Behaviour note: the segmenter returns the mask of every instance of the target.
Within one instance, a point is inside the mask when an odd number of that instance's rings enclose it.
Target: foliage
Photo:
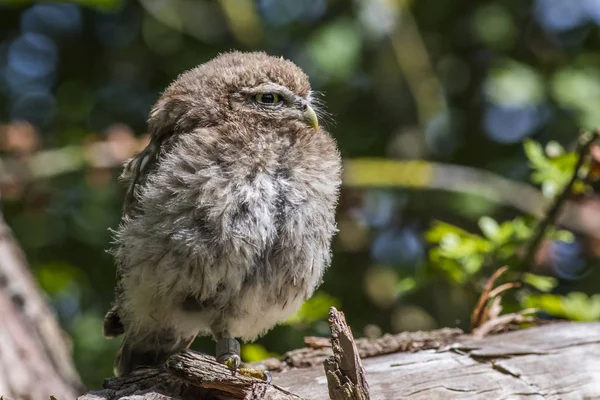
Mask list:
[[[524,149],[533,171],[531,175],[532,182],[541,185],[543,193],[548,197],[552,198],[558,194],[562,187],[564,187],[572,176],[578,156],[575,152],[565,152],[563,147],[558,143],[553,141],[548,143],[545,151],[540,144],[531,140],[524,141]],[[586,189],[583,182],[579,181],[573,186],[573,193],[582,193]],[[550,158],[547,153],[552,155]]]
[[[333,306],[339,308],[340,304],[339,300],[322,291],[316,293],[309,299],[305,302],[297,313],[286,320],[286,323],[292,325],[307,325],[327,318],[329,313],[329,308]]]
[[[471,233],[450,224],[438,222],[426,232],[425,238],[434,245],[429,253],[431,267],[444,273],[448,279],[462,285],[474,281],[482,276],[482,270],[486,264],[490,266],[508,265],[513,271],[522,268],[522,257],[517,256],[520,250],[534,238],[536,221],[520,217],[500,223],[488,216],[482,216],[478,222],[481,234]],[[521,279],[540,293],[527,292],[520,298],[520,305],[526,308],[538,308],[555,317],[586,321],[600,319],[600,299],[597,294],[589,298],[585,293],[571,292],[564,296],[546,293],[556,288],[558,280],[551,276],[542,276],[526,272]],[[545,149],[538,143],[528,139],[524,144],[525,153],[533,170],[530,180],[542,186],[545,195],[553,197],[560,193],[572,176],[579,156],[576,152],[566,152],[557,142],[550,142]],[[550,229],[545,233],[548,240],[571,244],[575,239],[572,232]],[[580,180],[575,182],[572,189],[574,194],[580,194],[590,187]]]
[[[554,316],[576,321],[595,321],[600,320],[600,295],[596,294],[592,296],[579,292],[571,292],[564,296],[549,294],[537,294],[526,297],[523,302],[523,306],[527,308],[538,308],[544,310]]]
[[[278,357],[279,355],[275,353],[269,352],[266,350],[264,346],[254,343],[242,344],[241,355],[247,362],[254,362],[263,360],[267,358],[274,357]]]

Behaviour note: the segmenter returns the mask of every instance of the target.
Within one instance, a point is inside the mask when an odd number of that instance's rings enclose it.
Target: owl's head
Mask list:
[[[225,122],[238,122],[246,124],[264,124],[270,126],[292,122],[299,122],[312,129],[318,130],[319,124],[316,108],[316,101],[313,97],[309,81],[305,73],[291,61],[281,58],[270,56],[262,52],[243,53],[239,52],[228,52],[220,55],[210,61],[180,75],[165,91],[152,109],[149,123],[151,131],[158,134],[168,126],[184,130],[188,130],[203,127],[217,126]]]

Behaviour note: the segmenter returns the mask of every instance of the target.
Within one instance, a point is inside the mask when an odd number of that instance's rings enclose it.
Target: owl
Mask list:
[[[331,241],[336,232],[335,213],[341,179],[341,159],[335,141],[319,123],[320,107],[306,75],[294,62],[259,52],[228,52],[182,74],[165,90],[151,110],[149,118],[150,141],[145,149],[126,162],[121,178],[127,187],[121,222],[113,232],[114,240],[111,250],[117,266],[116,302],[104,319],[104,337],[125,336],[113,366],[116,376],[127,374],[140,366],[158,366],[171,355],[187,348],[197,335],[210,335],[216,341],[216,359],[235,368],[239,367],[240,347],[238,340],[252,341],[297,311],[321,283],[323,275],[331,260]]]

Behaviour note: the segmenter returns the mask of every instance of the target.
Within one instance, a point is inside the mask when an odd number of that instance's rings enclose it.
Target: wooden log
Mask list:
[[[408,352],[397,352],[362,359],[371,400],[413,399],[600,399],[600,323],[558,322],[541,326],[476,339],[468,335],[453,336],[451,343],[439,343],[440,347]],[[213,357],[187,352],[170,358],[164,369],[141,370],[128,377],[108,379],[104,389],[82,396],[79,400],[156,399],[296,399],[325,400],[330,398],[327,380],[322,364],[304,368],[290,367],[273,374],[273,385],[267,388],[264,382],[232,374],[227,368],[215,362]]]

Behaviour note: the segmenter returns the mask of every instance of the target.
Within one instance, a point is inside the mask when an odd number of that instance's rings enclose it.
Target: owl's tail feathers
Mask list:
[[[115,338],[124,333],[124,326],[122,322],[118,313],[118,308],[115,306],[107,312],[104,318],[103,327],[103,336],[106,338]]]
[[[129,374],[138,367],[147,366],[156,366],[162,364],[171,353],[166,350],[162,345],[161,341],[155,335],[151,334],[142,338],[133,336],[126,335],[115,358],[113,369],[115,376],[121,376]],[[103,334],[105,338],[116,338],[125,332],[125,328],[119,314],[119,309],[115,306],[107,312],[104,318],[103,329]],[[170,344],[174,343],[171,341],[166,341]],[[152,343],[157,343],[153,347]]]
[[[161,331],[152,333],[143,337],[129,337],[126,335],[124,340],[114,362],[114,372],[115,376],[123,376],[133,372],[136,368],[145,366],[150,367],[158,366],[164,363],[168,357],[181,351],[189,347],[195,338],[195,335],[186,338],[177,336],[170,332]]]
[[[157,348],[153,349],[139,343],[128,343],[126,339],[122,344],[114,362],[114,373],[117,377],[126,375],[134,371],[136,368],[144,366],[156,366],[162,364],[170,354],[166,353],[163,349]]]

